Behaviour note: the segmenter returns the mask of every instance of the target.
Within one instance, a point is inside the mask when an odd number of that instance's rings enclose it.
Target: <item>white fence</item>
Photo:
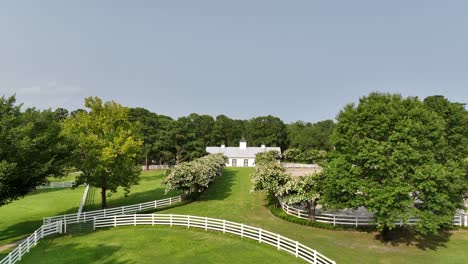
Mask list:
[[[55,234],[61,234],[63,230],[63,225],[62,221],[52,223],[43,225],[32,234],[28,237],[22,242],[17,247],[1,260],[0,259],[0,264],[12,264],[17,262],[21,260],[23,255],[29,252],[31,248],[35,246],[39,240],[47,236]]]
[[[85,190],[83,194],[82,199],[80,203],[80,206],[78,210],[77,214],[78,220],[79,218],[79,217],[83,209],[84,205],[85,205],[89,190],[90,186],[91,185],[87,184]]]
[[[265,243],[294,255],[310,263],[328,264],[335,263],[334,261],[321,254],[315,250],[308,247],[298,242],[263,229],[233,222],[225,220],[203,217],[186,215],[164,214],[135,214],[131,215],[119,215],[97,218],[94,221],[94,228],[123,226],[150,225],[159,225],[182,226],[200,228],[207,230],[212,230],[225,233],[229,233],[243,237],[249,238],[257,241],[260,243]]]
[[[143,165],[142,168],[142,170],[151,170],[164,169],[169,169],[169,165],[150,165],[149,164],[148,169],[147,168],[147,166]]]
[[[74,186],[75,182],[69,181],[66,181],[62,182],[50,182],[49,184],[45,185],[36,186],[36,189],[46,189],[63,188],[70,188]]]
[[[328,213],[326,214],[316,214],[315,219],[316,222],[326,223],[335,225],[344,225],[363,226],[376,225],[372,221],[372,217],[366,216],[358,216],[338,214],[332,214]],[[281,207],[287,214],[295,216],[299,218],[310,219],[308,211],[302,210],[286,204],[280,200]],[[453,226],[468,226],[468,214],[455,214],[453,221]],[[409,225],[413,225],[419,221],[416,217],[411,217],[406,224]],[[405,224],[401,219],[400,221],[395,222],[396,226],[401,226]]]
[[[81,214],[77,213],[48,217],[43,217],[43,223],[45,224],[58,221],[62,221],[66,224],[70,224],[75,223],[91,221],[95,218],[111,216],[120,215],[145,211],[162,207],[169,206],[182,201],[182,198],[179,194],[179,196],[158,200],[137,204],[105,209],[90,211],[82,212]]]
[[[310,168],[320,170],[323,168],[317,164],[310,164],[292,163],[281,163],[282,166],[286,168]]]

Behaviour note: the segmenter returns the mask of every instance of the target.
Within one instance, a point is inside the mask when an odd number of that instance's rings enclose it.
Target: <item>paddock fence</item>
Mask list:
[[[55,234],[59,234],[63,233],[63,225],[62,221],[59,221],[51,223],[42,225],[42,226],[24,240],[13,250],[6,256],[1,260],[0,259],[0,264],[13,264],[21,260],[24,255],[29,252],[31,248],[37,245],[38,241],[48,236]]]
[[[358,216],[339,214],[325,213],[327,214],[315,214],[315,221],[317,222],[326,223],[335,225],[349,225],[357,227],[360,226],[364,226],[377,225],[372,221],[372,217],[368,216]],[[290,215],[300,218],[305,219],[311,219],[308,211],[301,209],[295,207],[282,202],[280,198],[279,200],[283,211]],[[468,226],[468,214],[456,214],[453,219],[452,225],[456,226]],[[410,217],[406,223],[402,219],[394,223],[398,226],[409,225],[413,225],[417,223],[420,219],[414,217]]]
[[[78,219],[83,209],[87,199],[90,186],[91,185],[87,184],[84,191],[81,202],[80,201],[80,205],[77,213],[78,217]]]
[[[320,170],[323,168],[317,164],[312,164],[294,163],[290,163],[282,162],[281,165],[286,168],[308,168]]]
[[[247,238],[276,247],[278,250],[282,250],[304,260],[309,263],[326,264],[335,264],[335,261],[328,258],[317,251],[306,246],[298,242],[263,229],[225,220],[198,216],[170,214],[135,214],[131,215],[118,215],[96,218],[94,220],[94,229],[98,228],[124,226],[151,225],[153,226],[158,225],[181,226],[198,228],[228,233]]]
[[[168,165],[149,165],[147,169],[147,166],[143,165],[142,168],[142,170],[155,170],[168,169],[171,167]]]
[[[64,188],[69,188],[74,187],[75,182],[71,181],[65,181],[63,182],[51,182],[45,185],[36,186],[36,189],[40,190],[43,189],[47,189]]]
[[[182,197],[180,195],[174,197],[142,203],[137,204],[98,210],[81,212],[81,213],[66,214],[62,215],[47,217],[43,217],[43,223],[46,224],[58,221],[63,221],[65,225],[68,224],[82,223],[84,222],[91,221],[95,218],[135,213],[169,206],[178,203],[182,201]]]

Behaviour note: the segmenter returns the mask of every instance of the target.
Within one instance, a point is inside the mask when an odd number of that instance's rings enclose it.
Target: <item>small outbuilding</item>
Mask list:
[[[239,143],[239,147],[226,147],[224,144],[219,147],[206,147],[206,152],[211,154],[215,154],[222,153],[228,158],[228,162],[226,164],[227,167],[255,167],[255,155],[262,152],[271,151],[276,151],[281,153],[281,147],[266,147],[264,144],[259,147],[248,147],[246,141],[243,137]]]

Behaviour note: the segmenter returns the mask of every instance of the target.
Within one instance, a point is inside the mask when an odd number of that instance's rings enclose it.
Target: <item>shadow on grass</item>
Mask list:
[[[422,250],[433,250],[435,251],[441,248],[445,248],[448,241],[449,241],[452,234],[445,230],[443,230],[436,234],[430,235],[421,235],[416,232],[413,228],[409,227],[404,227],[398,228],[392,230],[387,233],[384,239],[380,233],[375,236],[375,239],[380,241],[385,244],[389,244],[393,246],[398,246],[402,244],[409,245],[413,245]]]
[[[230,196],[232,192],[232,187],[238,176],[236,171],[230,170],[225,169],[222,176],[217,177],[213,183],[197,198],[197,201],[222,200],[224,200]]]
[[[108,197],[107,202],[108,208],[130,205],[141,203],[177,196],[179,194],[176,192],[172,192],[172,191],[165,195],[165,189],[161,187],[154,189],[142,192],[130,193],[128,197],[123,196],[113,199],[112,195],[117,195],[112,193]],[[86,211],[96,210],[101,209],[101,199],[100,194],[101,190],[98,188],[93,188],[95,193],[95,200],[89,202],[89,203],[86,207]]]
[[[100,244],[87,245],[79,243],[62,244],[54,242],[56,238],[51,238],[40,242],[40,244],[29,253],[24,256],[21,263],[92,263],[97,262],[105,264],[126,264],[137,263],[130,260],[125,260],[118,256],[112,256],[121,249],[121,246],[116,245]]]

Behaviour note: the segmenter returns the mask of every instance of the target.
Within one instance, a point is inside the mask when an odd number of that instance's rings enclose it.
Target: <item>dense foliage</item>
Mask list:
[[[91,111],[81,111],[65,120],[63,134],[76,146],[73,162],[76,168],[82,172],[77,177],[77,183],[86,183],[101,189],[102,208],[107,207],[107,191],[116,192],[118,187],[123,187],[126,193],[130,192],[130,187],[138,183],[141,168],[138,164],[136,160],[141,149],[142,143],[140,140],[136,139],[134,134],[135,128],[133,123],[129,121],[128,113],[128,109],[112,101],[103,103],[102,100],[96,97],[90,97],[85,99],[85,106]]]
[[[308,175],[292,177],[280,190],[280,194],[283,200],[287,204],[304,204],[309,213],[309,216],[313,219],[315,219],[315,214],[317,203],[320,197],[320,174],[310,174]]]
[[[256,167],[251,179],[252,187],[253,191],[262,191],[267,193],[271,197],[278,197],[283,194],[282,190],[287,182],[290,180],[290,176],[286,172],[284,167],[280,163],[276,161],[276,155],[278,154],[273,151],[268,152],[260,153],[256,155]]]
[[[0,206],[11,202],[22,197],[37,186],[46,183],[49,176],[62,176],[70,154],[70,148],[64,141],[60,134],[61,128],[60,122],[62,115],[58,112],[53,112],[49,110],[40,111],[33,108],[26,109],[23,113],[21,110],[21,105],[15,105],[15,97],[13,96],[8,98],[4,97],[0,97]]]
[[[440,113],[446,110],[435,112],[427,105],[434,105],[428,100],[425,104],[418,99],[412,97],[404,98],[399,95],[373,93],[360,99],[359,106],[347,105],[338,116],[334,144],[336,148],[332,159],[325,167],[325,176],[322,183],[323,193],[321,200],[331,208],[349,208],[364,206],[374,213],[378,227],[384,234],[395,226],[395,222],[402,218],[405,223],[411,215],[420,219],[415,228],[422,233],[432,233],[443,227],[451,225],[455,210],[462,207],[462,198],[467,186],[466,171],[462,171],[462,159],[466,159],[466,154],[460,154],[467,146],[462,146],[456,154],[451,153],[450,140],[447,140],[447,135],[455,139],[467,138],[465,132],[460,132],[447,122]],[[457,144],[466,144],[466,140],[460,140]],[[459,114],[466,117],[466,111]]]
[[[212,154],[194,160],[189,162],[184,162],[175,166],[169,171],[167,176],[163,181],[163,183],[166,187],[166,193],[172,190],[177,190],[181,191],[186,195],[197,192],[201,192],[208,188],[209,184],[214,181],[216,177],[221,176],[227,160],[225,156],[221,154]]]

